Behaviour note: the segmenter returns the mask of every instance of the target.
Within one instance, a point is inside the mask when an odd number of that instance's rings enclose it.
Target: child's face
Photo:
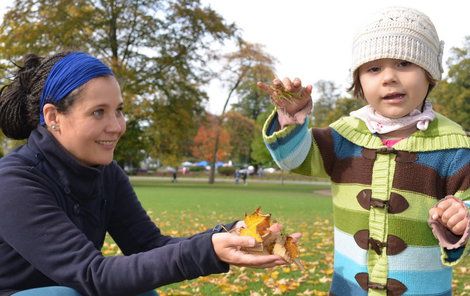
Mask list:
[[[390,118],[400,118],[405,116],[415,109],[420,109],[428,91],[429,83],[426,77],[425,70],[417,65],[406,61],[393,59],[381,59],[366,63],[359,68],[359,78],[365,99],[380,115]]]

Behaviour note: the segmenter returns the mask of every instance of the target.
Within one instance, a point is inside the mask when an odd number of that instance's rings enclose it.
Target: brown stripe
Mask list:
[[[331,176],[332,169],[336,161],[336,156],[334,152],[334,146],[333,139],[331,133],[331,128],[312,128],[312,134],[315,141],[320,150],[320,152],[324,165],[326,171],[329,176]]]
[[[440,177],[434,169],[415,163],[406,163],[396,162],[396,169],[393,181],[393,187],[397,189],[411,191],[424,194],[435,198],[440,199],[446,196],[445,188],[446,182],[445,178]]]
[[[345,159],[340,159],[336,160],[335,166],[330,176],[332,181],[338,183],[356,183],[361,184],[370,185],[372,181],[373,161],[365,158],[347,158]]]
[[[447,185],[445,190],[446,194],[444,195],[452,195],[456,193],[454,192],[467,190],[470,186],[470,164],[465,166],[461,169],[455,174],[454,175],[447,178]]]

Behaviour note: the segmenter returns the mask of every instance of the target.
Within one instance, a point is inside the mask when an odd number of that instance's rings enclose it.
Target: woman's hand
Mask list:
[[[216,253],[220,260],[232,265],[256,268],[267,268],[286,264],[287,262],[279,256],[275,255],[258,255],[248,254],[240,250],[242,247],[247,248],[255,247],[255,238],[248,236],[241,236],[231,233],[225,232],[223,233],[215,233],[212,237],[212,242]]]
[[[278,109],[291,115],[293,115],[307,106],[311,100],[312,85],[308,85],[303,87],[300,79],[296,78],[292,81],[288,78],[284,78],[282,81],[277,78],[273,80],[271,85],[266,84],[262,82],[257,83],[258,88],[269,94],[273,102],[278,108]]]
[[[458,201],[455,197],[451,197],[445,199],[440,202],[434,207],[429,210],[429,215],[431,219],[437,221],[443,225],[456,235],[463,235],[469,223],[469,218],[468,209],[463,203]]]

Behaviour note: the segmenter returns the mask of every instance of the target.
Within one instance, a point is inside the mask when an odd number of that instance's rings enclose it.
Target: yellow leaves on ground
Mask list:
[[[164,286],[157,289],[160,296],[194,295],[198,296],[211,295],[267,296],[271,295],[322,296],[327,296],[331,282],[333,270],[333,227],[331,219],[324,217],[313,217],[308,222],[291,217],[282,219],[288,225],[295,225],[295,230],[303,233],[301,243],[298,247],[305,269],[301,270],[295,265],[285,266],[268,269],[253,269],[233,266],[227,274],[214,275]],[[227,220],[226,213],[213,212],[204,216],[193,210],[191,211],[180,211],[177,215],[171,212],[163,211],[159,212],[157,217],[151,213],[156,224],[161,228],[163,233],[169,233],[176,230],[180,236],[188,236],[195,233],[199,229],[203,230],[211,228],[215,222]],[[453,295],[458,296],[470,296],[470,256],[459,265],[454,268]],[[120,255],[120,251],[114,243],[105,243],[102,252],[108,255]],[[204,224],[203,220],[209,220],[212,222]]]

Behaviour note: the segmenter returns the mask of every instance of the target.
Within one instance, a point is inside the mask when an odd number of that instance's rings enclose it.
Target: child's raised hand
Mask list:
[[[300,79],[296,78],[292,81],[288,78],[284,78],[282,81],[277,78],[273,80],[271,85],[262,82],[258,82],[257,85],[260,89],[269,94],[273,102],[278,108],[278,109],[291,115],[293,115],[304,108],[311,100],[312,85],[308,85],[303,87]]]
[[[443,225],[456,235],[463,235],[469,223],[469,217],[468,210],[464,203],[451,196],[447,196],[449,197],[440,202],[434,207],[429,210],[429,215],[431,219],[437,221]]]

